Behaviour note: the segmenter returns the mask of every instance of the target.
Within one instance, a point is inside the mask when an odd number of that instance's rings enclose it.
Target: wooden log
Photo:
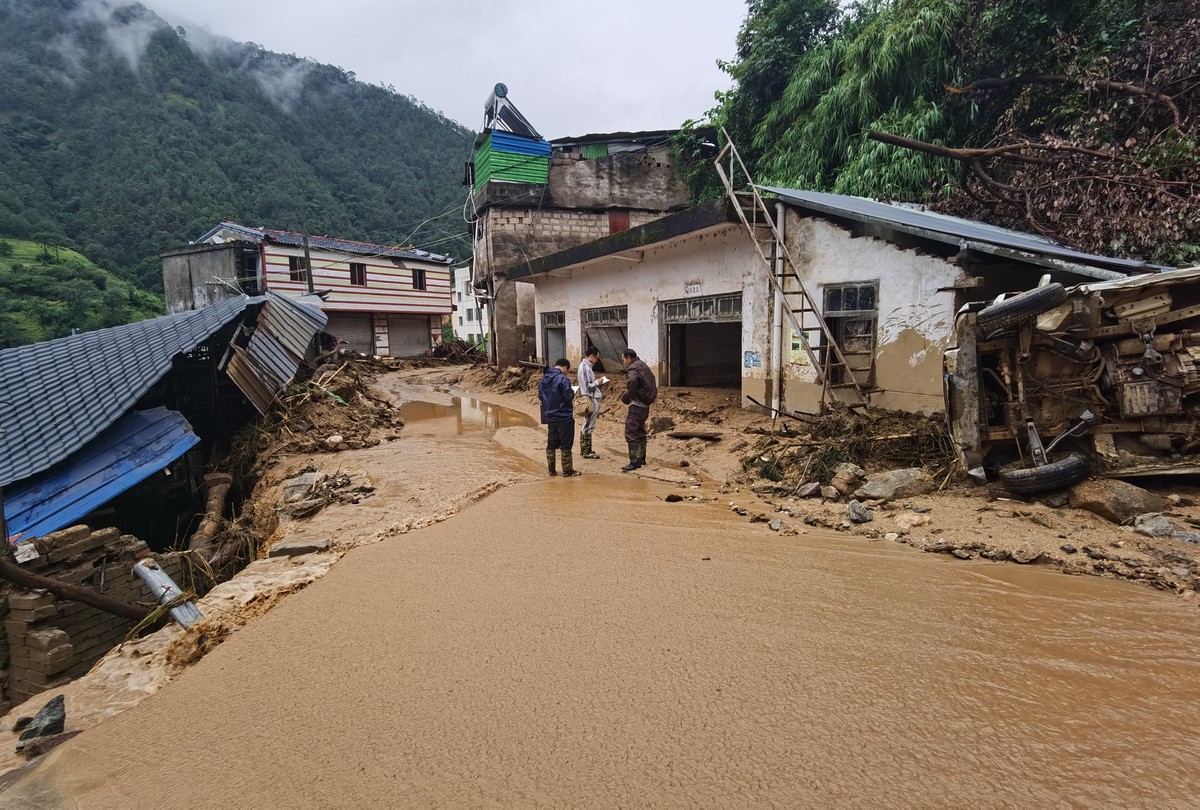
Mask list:
[[[684,431],[675,431],[667,434],[668,438],[683,439],[688,439],[697,438],[709,441],[720,441],[723,434],[712,432]]]
[[[232,476],[226,473],[210,473],[205,476],[205,482],[208,487],[205,516],[197,530],[189,540],[188,549],[199,551],[206,556],[212,553],[216,538],[224,522],[225,503],[233,481]]]
[[[139,622],[149,615],[150,609],[117,601],[87,587],[66,583],[25,570],[12,557],[11,546],[7,555],[0,556],[0,577],[24,588],[45,590],[63,598],[82,603],[111,614]]]

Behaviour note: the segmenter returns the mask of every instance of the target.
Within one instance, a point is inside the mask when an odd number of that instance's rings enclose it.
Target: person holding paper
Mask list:
[[[580,442],[582,459],[599,459],[599,455],[593,451],[592,436],[600,410],[602,398],[601,385],[608,380],[604,377],[602,382],[596,379],[594,367],[600,358],[600,352],[595,346],[589,346],[578,370],[578,383],[579,393],[588,400],[588,408],[585,420],[581,428]]]
[[[547,442],[546,457],[549,476],[556,476],[556,451],[561,451],[563,477],[571,477],[581,475],[573,467],[574,425],[573,402],[576,390],[565,373],[571,369],[568,359],[561,358],[556,361],[554,366],[548,368],[538,386],[538,391],[541,408],[542,422],[547,425]]]

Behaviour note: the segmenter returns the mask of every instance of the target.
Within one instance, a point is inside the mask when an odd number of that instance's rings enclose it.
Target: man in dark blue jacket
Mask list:
[[[561,450],[563,477],[579,476],[580,472],[574,469],[572,456],[575,424],[573,406],[575,391],[565,372],[569,371],[571,365],[567,359],[561,358],[556,361],[554,366],[548,368],[538,386],[539,399],[541,403],[542,422],[547,425],[547,446],[546,455],[549,475],[556,476],[556,450]]]

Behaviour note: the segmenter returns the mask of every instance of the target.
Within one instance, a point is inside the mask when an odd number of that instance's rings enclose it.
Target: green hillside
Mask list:
[[[163,306],[160,299],[101,269],[78,252],[52,244],[0,238],[0,349],[69,335],[72,329],[86,331],[122,324],[163,314]]]
[[[188,242],[225,217],[246,224],[387,243],[410,242],[458,257],[467,251],[460,215],[462,167],[472,144],[472,132],[394,90],[362,83],[340,68],[174,28],[143,7],[72,0],[4,0],[0,7],[0,237],[30,238],[46,233],[149,291],[161,291],[160,252]]]

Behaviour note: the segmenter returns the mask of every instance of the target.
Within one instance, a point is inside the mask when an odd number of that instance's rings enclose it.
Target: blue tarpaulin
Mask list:
[[[74,524],[86,515],[165,467],[200,441],[187,420],[177,412],[160,407],[131,413],[117,421],[65,460],[46,472],[4,490],[4,511],[7,518],[10,542],[40,536]]]

